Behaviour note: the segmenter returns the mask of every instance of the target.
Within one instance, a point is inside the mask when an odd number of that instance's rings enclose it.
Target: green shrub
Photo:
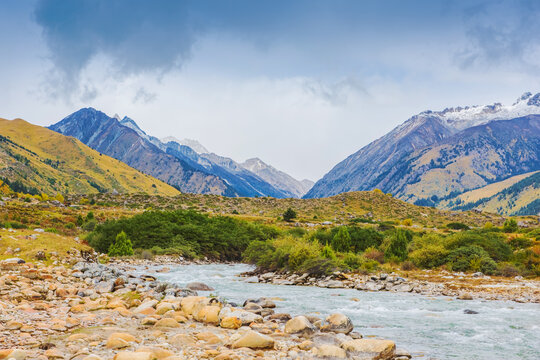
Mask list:
[[[252,241],[275,238],[280,232],[275,228],[249,222],[231,217],[221,216],[212,217],[189,210],[177,210],[173,211],[147,211],[129,218],[123,218],[116,220],[110,220],[96,226],[95,230],[87,238],[90,245],[100,252],[106,252],[116,236],[120,231],[124,231],[133,242],[133,246],[138,248],[147,249],[157,246],[163,249],[187,249],[197,256],[206,256],[213,259],[228,260],[240,260],[243,252]]]
[[[515,219],[511,218],[505,221],[503,225],[503,231],[507,233],[512,233],[517,232],[518,228],[518,225]]]
[[[332,247],[327,244],[327,245],[324,246],[321,251],[321,255],[323,258],[332,259],[336,259],[336,255]]]
[[[369,228],[363,228],[356,226],[347,227],[351,238],[351,250],[357,253],[365,251],[368,247],[379,247],[382,243],[384,238],[383,234],[373,229]]]
[[[131,241],[128,238],[125,232],[121,231],[116,237],[115,242],[110,245],[108,252],[108,256],[129,256],[134,254]]]
[[[409,255],[409,257],[413,263],[417,266],[421,268],[432,268],[440,266],[444,264],[449,251],[445,249],[442,245],[438,244],[426,244],[426,245],[416,250],[412,251]]]
[[[394,235],[390,237],[390,240],[385,252],[385,258],[389,258],[393,256],[402,261],[406,259],[408,255],[408,243],[412,240],[412,236],[411,232],[403,229],[396,229]]]
[[[82,227],[84,231],[92,231],[96,228],[97,222],[95,219],[91,219],[91,220],[85,222]]]
[[[480,271],[486,274],[492,274],[496,271],[497,267],[496,263],[490,258],[488,253],[482,248],[476,245],[467,246],[461,247],[451,252],[447,257],[447,263],[453,271]]]
[[[467,225],[459,222],[453,222],[446,225],[446,227],[450,229],[457,230],[468,230],[471,228]]]
[[[488,231],[464,231],[459,233],[454,234],[447,237],[446,245],[447,249],[452,250],[466,246],[475,245],[484,249],[489,255],[493,259],[497,261],[508,261],[512,255],[512,250],[505,240],[505,237],[499,233]]]
[[[320,250],[318,246],[314,243],[303,240],[297,242],[293,247],[290,252],[288,260],[288,265],[290,269],[294,271],[300,269],[306,261],[314,259],[319,257]]]
[[[317,276],[327,275],[331,274],[336,271],[340,270],[344,270],[344,265],[336,259],[330,259],[324,258],[318,257],[320,258],[313,258],[306,261],[300,269],[300,271],[306,273]]]
[[[351,245],[351,238],[347,228],[348,227],[342,226],[338,228],[338,231],[334,236],[331,243],[332,248],[336,251],[341,252],[346,252],[350,251]]]
[[[283,220],[289,222],[290,222],[297,217],[297,213],[291,208],[289,207],[283,214]]]
[[[66,222],[65,228],[68,229],[73,229],[75,228],[75,224],[72,222],[68,222],[67,224]]]
[[[508,243],[513,250],[525,249],[530,247],[533,245],[533,241],[527,238],[521,237],[511,239]]]
[[[517,268],[513,265],[509,263],[502,263],[498,265],[498,274],[505,277],[514,277],[520,274],[520,272],[518,268]]]

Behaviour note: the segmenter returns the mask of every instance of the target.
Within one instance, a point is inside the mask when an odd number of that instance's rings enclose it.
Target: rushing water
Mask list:
[[[211,293],[241,304],[246,298],[269,297],[278,298],[276,312],[287,312],[294,316],[308,313],[322,316],[334,312],[344,313],[352,319],[356,331],[365,336],[376,336],[394,340],[399,348],[403,348],[417,356],[422,355],[426,358],[443,359],[540,359],[540,304],[523,304],[500,301],[464,301],[443,297],[433,298],[414,294],[381,292],[365,292],[349,289],[330,289],[310,287],[246,283],[236,275],[251,268],[247,265],[188,265],[174,268],[169,272],[156,274],[160,280],[183,285],[193,281],[205,282],[216,290]],[[477,311],[479,314],[464,314],[465,309]]]

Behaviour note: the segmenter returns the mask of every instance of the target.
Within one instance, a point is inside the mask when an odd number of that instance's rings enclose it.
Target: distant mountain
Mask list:
[[[82,109],[67,117],[49,128],[64,134],[76,137],[91,147],[127,163],[132,166],[161,179],[185,192],[253,197],[258,196],[269,196],[281,198],[300,196],[276,187],[229,158],[209,153],[207,149],[195,140],[185,140],[180,141],[172,137],[168,137],[161,140],[146,133],[137,125],[135,121],[127,117],[121,118],[117,115],[112,118],[92,108]]]
[[[143,172],[151,175],[171,185],[184,192],[188,192],[208,194],[216,194],[228,196],[237,196],[238,194],[227,182],[215,175],[206,172],[203,168],[195,167],[188,162],[166,153],[154,144],[154,140],[143,132],[131,119],[125,118],[120,122],[118,119],[109,117],[105,114],[92,108],[84,108],[72,114],[50,127],[50,129],[65,135],[74,137],[96,150],[119,160]]]
[[[258,158],[253,158],[247,160],[240,165],[244,168],[254,173],[278,189],[289,194],[289,197],[301,197],[315,184],[311,181],[306,179],[301,181],[296,180],[291,176],[265,163]]]
[[[540,169],[540,129],[539,125],[540,113],[540,94],[526,93],[510,106],[504,106],[498,103],[492,105],[451,108],[439,112],[427,111],[414,116],[381,138],[369,144],[337,165],[312,187],[305,197],[325,197],[343,192],[378,188],[386,192],[390,192],[399,198],[419,204],[436,206],[442,201],[448,200],[464,192],[523,173]]]
[[[83,194],[110,192],[127,193],[143,193],[161,195],[178,195],[179,191],[159,180],[130,167],[122,162],[100,153],[94,150],[77,140],[60,134],[43,127],[37,126],[20,119],[10,120],[0,119],[0,178],[5,178],[12,183],[17,183],[19,188],[23,185],[29,192],[44,192],[50,195],[58,193]]]
[[[201,144],[201,143],[196,140],[190,139],[185,138],[181,140],[176,139],[175,137],[170,136],[165,138],[164,137],[161,141],[164,143],[173,142],[179,143],[178,144],[187,146],[189,147],[199,154],[208,153],[210,152]]]

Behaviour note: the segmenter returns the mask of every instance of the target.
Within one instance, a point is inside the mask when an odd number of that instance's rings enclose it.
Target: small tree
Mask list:
[[[407,247],[412,237],[409,231],[401,229],[396,229],[396,233],[391,239],[390,243],[387,249],[385,254],[387,258],[394,256],[398,258],[398,259],[402,261],[406,259],[408,255]]]
[[[291,208],[289,208],[284,212],[283,217],[283,219],[288,222],[289,222],[296,218],[297,217],[297,213]]]
[[[115,242],[110,245],[108,252],[108,256],[129,256],[134,254],[131,241],[128,238],[125,232],[121,231],[116,237]]]
[[[61,195],[63,194],[57,193],[55,197],[55,200],[60,201],[58,202],[64,203],[64,197]]]
[[[341,226],[336,234],[333,238],[331,243],[332,247],[335,251],[342,252],[349,252],[351,247],[351,237],[346,226]]]
[[[503,227],[503,231],[507,233],[513,233],[517,231],[518,229],[518,225],[515,219],[507,219],[504,223]]]

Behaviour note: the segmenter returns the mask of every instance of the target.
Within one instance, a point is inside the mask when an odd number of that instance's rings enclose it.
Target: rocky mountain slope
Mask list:
[[[526,93],[510,106],[494,105],[446,109],[440,112],[426,111],[413,117],[386,135],[366,146],[337,165],[312,187],[305,197],[323,197],[343,192],[379,188],[402,199],[424,205],[436,205],[469,190],[475,189],[520,174],[540,169],[540,116],[535,114],[540,114],[540,93],[535,95]]]
[[[92,148],[121,161],[143,172],[151,175],[171,185],[184,192],[205,193],[232,196],[238,195],[236,191],[225,181],[217,176],[209,173],[200,168],[196,168],[187,162],[164,152],[138,131],[131,126],[124,126],[120,121],[92,108],[84,108],[72,114],[49,128],[54,131],[69,136],[73,136]]]
[[[267,164],[258,158],[253,158],[247,160],[240,165],[244,168],[254,173],[275,187],[289,194],[290,197],[301,197],[308,192],[314,183],[312,181],[305,179],[301,181],[296,180],[291,176]]]
[[[143,193],[161,195],[175,195],[180,194],[177,190],[161,181],[132,168],[117,160],[93,150],[76,139],[64,136],[48,129],[34,125],[20,119],[10,120],[0,119],[0,176],[12,183],[16,182],[34,193],[43,192],[52,195],[57,193],[68,194],[85,194],[103,192],[134,193]]]
[[[93,148],[118,159],[142,171],[159,178],[185,192],[209,194],[217,194],[227,196],[269,196],[281,198],[288,197],[298,197],[304,194],[278,187],[231,159],[207,152],[206,148],[194,140],[186,140],[180,141],[172,137],[161,140],[146,133],[131,119],[127,117],[121,118],[117,115],[112,118],[103,113],[91,108],[87,108],[78,111],[49,128],[67,135],[74,136]],[[194,149],[185,144],[192,145]]]

